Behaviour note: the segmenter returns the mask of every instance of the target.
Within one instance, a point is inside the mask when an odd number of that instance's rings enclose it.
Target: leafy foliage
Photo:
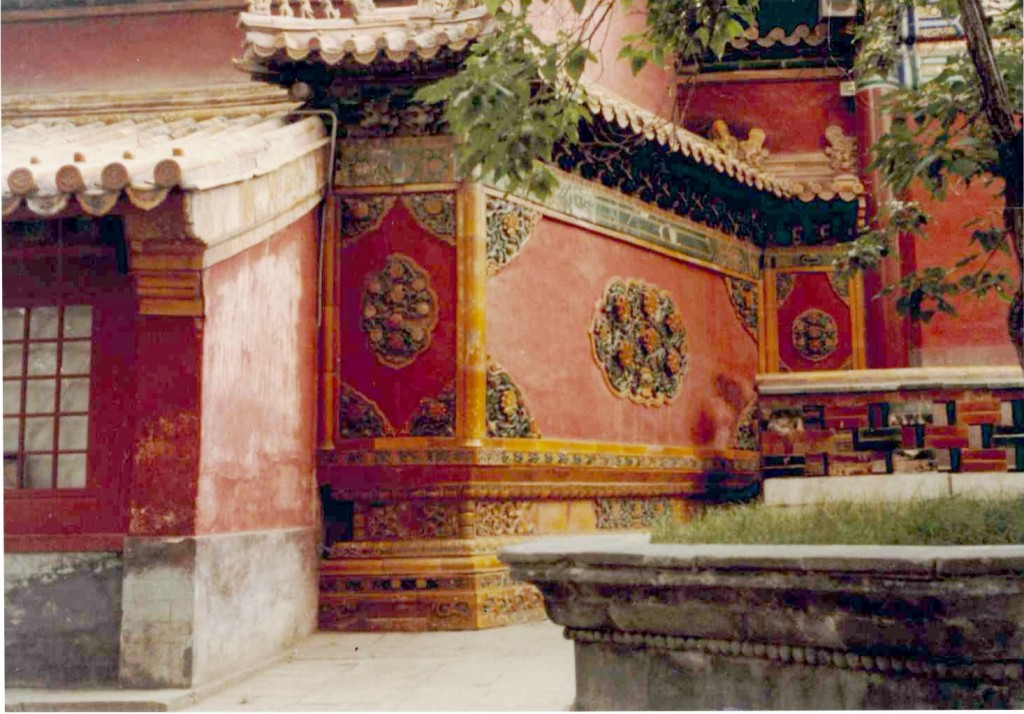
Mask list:
[[[768,507],[761,503],[711,507],[689,523],[658,523],[652,535],[652,542],[671,543],[791,544],[963,545],[1008,544],[1024,543],[1024,521],[1021,517],[1021,496],[1004,493],[983,496],[959,495],[890,502],[867,501],[863,502],[835,501],[794,508]]]
[[[888,188],[897,196],[920,184],[935,200],[946,200],[950,183],[969,185],[977,181],[991,187],[995,178],[1006,179],[1022,167],[1009,165],[994,136],[986,115],[977,68],[966,50],[950,57],[937,76],[918,87],[896,87],[887,95],[887,107],[894,119],[891,129],[875,143],[870,169],[878,171]],[[905,276],[899,283],[885,287],[879,296],[897,293],[896,308],[914,318],[928,321],[938,312],[957,314],[952,299],[963,294],[980,298],[993,291],[1009,301],[1015,284],[1004,271],[988,269],[992,258],[997,252],[1011,253],[1007,229],[1000,214],[977,219],[984,227],[973,230],[964,255],[948,268],[931,267]],[[955,18],[959,9],[957,0],[900,0],[870,4],[871,10],[857,30],[858,56],[856,71],[861,81],[890,78],[901,56],[899,25],[903,14],[916,5],[938,7],[946,18]],[[838,266],[843,273],[872,268],[886,255],[900,234],[926,239],[929,218],[914,204],[896,202],[883,208],[877,226],[866,230],[857,241],[850,244]],[[995,60],[1007,89],[1012,106],[1021,107],[1024,102],[1022,39],[1022,1],[1014,0],[988,20]]]
[[[570,10],[553,42],[538,36],[531,23],[532,11],[555,8],[559,0],[521,0],[515,3],[486,0],[486,5],[502,29],[474,44],[460,72],[418,91],[416,99],[429,103],[444,103],[448,124],[461,140],[457,157],[463,175],[489,175],[513,191],[527,190],[544,197],[556,187],[553,173],[547,168],[557,144],[578,144],[580,122],[592,118],[580,99],[579,83],[588,65],[598,59],[594,52],[617,12],[631,9],[632,0],[570,0]],[[686,59],[699,58],[710,52],[721,55],[728,41],[741,35],[745,24],[752,23],[758,0],[653,0],[648,3],[645,32],[632,37],[621,53],[636,73],[649,62],[664,65],[676,58]]]

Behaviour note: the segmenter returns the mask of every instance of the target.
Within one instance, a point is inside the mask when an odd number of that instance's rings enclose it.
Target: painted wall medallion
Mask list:
[[[438,321],[438,297],[431,287],[428,272],[408,256],[396,253],[387,257],[384,269],[367,275],[364,282],[361,328],[367,335],[368,345],[380,363],[399,369],[409,364],[429,346],[432,333]]]
[[[805,359],[816,362],[825,359],[835,351],[837,346],[838,328],[834,319],[827,313],[815,308],[811,308],[801,313],[794,321],[792,327],[792,344],[796,351]]]
[[[493,362],[489,362],[487,372],[486,412],[487,432],[488,436],[510,438],[539,438],[540,434],[532,417],[527,408],[521,391],[508,374],[500,366]]]
[[[725,276],[731,302],[735,312],[741,323],[752,337],[757,341],[758,321],[758,310],[759,298],[756,284],[749,281]]]
[[[408,433],[415,436],[453,436],[455,432],[455,415],[456,393],[454,382],[448,385],[437,397],[430,397],[423,399],[409,422]]]
[[[378,228],[393,206],[396,200],[394,196],[358,196],[344,198],[340,201],[341,207],[341,234],[343,243],[349,243]]]
[[[455,195],[450,192],[440,192],[436,193],[410,194],[403,196],[402,201],[419,225],[439,240],[453,246],[455,245],[456,226],[455,215]]]
[[[486,204],[487,222],[487,245],[488,273],[493,276],[518,255],[529,239],[540,217],[539,213],[523,206],[500,198],[488,197]]]
[[[339,436],[343,438],[368,438],[385,436],[393,434],[393,429],[377,405],[370,399],[357,390],[347,385],[341,385],[339,400],[338,424]]]
[[[593,353],[609,387],[617,395],[647,406],[659,406],[669,403],[679,395],[681,378],[687,368],[687,341],[681,315],[668,292],[641,281],[615,278],[609,284],[603,297],[597,304],[591,331]]]

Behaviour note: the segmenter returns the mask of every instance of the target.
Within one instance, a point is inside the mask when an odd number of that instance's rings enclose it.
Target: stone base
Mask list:
[[[816,665],[773,662],[768,657],[719,655],[690,650],[672,651],[655,647],[635,648],[613,644],[576,642],[575,653],[577,665],[577,696],[574,708],[581,711],[634,710],[805,710],[971,708],[1016,708],[1024,704],[1024,688],[1019,680],[986,681],[973,677],[936,676],[936,672],[926,673],[866,671],[852,668],[844,656],[841,667],[832,661]]]
[[[120,553],[108,552],[86,553],[8,553],[4,555],[5,618],[5,677],[7,686],[44,687],[76,687],[109,685],[117,681],[120,624],[121,620],[122,558]]]

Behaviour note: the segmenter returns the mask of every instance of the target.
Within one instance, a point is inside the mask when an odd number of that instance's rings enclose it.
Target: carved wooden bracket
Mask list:
[[[180,201],[174,199],[158,209],[148,212],[128,212],[125,216],[125,230],[129,254],[129,270],[139,302],[138,314],[149,315],[184,316],[199,317],[203,315],[202,266],[203,244],[193,236],[184,218]]]

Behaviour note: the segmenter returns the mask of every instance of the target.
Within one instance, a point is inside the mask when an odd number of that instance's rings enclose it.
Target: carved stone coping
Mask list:
[[[761,374],[757,376],[758,390],[763,395],[785,395],[833,393],[878,392],[935,389],[1018,389],[1024,387],[1024,374],[1018,366],[972,367],[943,367],[825,371],[810,373]]]
[[[922,708],[958,706],[1008,706],[1024,698],[1024,546],[865,546],[651,545],[644,534],[535,540],[502,548],[498,558],[509,565],[513,576],[537,586],[544,595],[547,614],[576,642],[577,710],[689,709]]]

